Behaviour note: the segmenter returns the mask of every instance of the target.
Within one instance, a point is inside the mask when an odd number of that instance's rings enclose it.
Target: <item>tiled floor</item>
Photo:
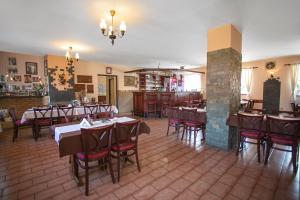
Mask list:
[[[30,129],[22,129],[17,142],[11,143],[11,130],[0,134],[0,199],[102,199],[182,199],[186,200],[197,199],[213,200],[224,199],[232,200],[239,199],[266,199],[299,199],[299,169],[297,175],[293,175],[289,153],[275,151],[272,155],[269,165],[258,164],[256,154],[255,146],[248,146],[246,152],[238,157],[232,152],[223,151],[199,144],[195,147],[186,141],[181,142],[175,134],[166,137],[166,120],[153,120],[146,120],[152,131],[150,135],[142,135],[139,142],[140,158],[142,169],[140,174],[135,166],[126,164],[122,170],[121,182],[112,185],[110,177],[106,172],[97,168],[92,172],[90,183],[91,189],[89,198],[84,196],[84,186],[78,187],[70,175],[68,157],[59,158],[57,143],[46,134],[36,142],[31,138]]]

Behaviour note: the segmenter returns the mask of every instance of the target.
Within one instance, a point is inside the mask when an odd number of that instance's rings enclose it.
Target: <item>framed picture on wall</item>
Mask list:
[[[8,65],[12,66],[16,66],[17,64],[16,58],[14,57],[9,57],[8,60]]]
[[[124,76],[124,86],[136,87],[137,85],[137,78],[134,76]]]
[[[40,82],[42,80],[40,79],[42,78],[33,76],[32,78],[32,82]]]
[[[8,73],[11,74],[17,74],[18,73],[18,69],[15,67],[13,68],[8,68]]]
[[[44,61],[44,76],[48,76],[48,62],[46,58]]]
[[[17,82],[21,82],[22,80],[22,76],[20,75],[14,75],[13,78],[14,81]]]
[[[24,75],[24,83],[32,83],[32,79],[31,75]]]
[[[38,74],[37,63],[33,62],[27,62],[25,63],[26,69],[26,74],[35,75],[37,75]]]
[[[110,67],[106,67],[106,74],[112,74],[112,68]]]

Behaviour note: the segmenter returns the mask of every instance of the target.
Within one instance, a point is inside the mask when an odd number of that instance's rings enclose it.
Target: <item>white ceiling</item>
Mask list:
[[[50,54],[65,55],[65,48],[69,45],[75,46],[78,50],[82,59],[114,64],[141,67],[156,67],[160,62],[160,66],[169,67],[174,67],[182,65],[191,66],[206,65],[207,35],[207,30],[228,23],[233,23],[243,34],[243,61],[255,60],[270,57],[300,54],[300,0],[101,0],[0,0],[0,50],[27,53],[39,55]],[[109,40],[101,35],[98,27],[100,19],[106,16],[110,8],[116,8],[116,20],[125,19],[127,26],[127,33],[123,39],[118,39],[113,47]]]

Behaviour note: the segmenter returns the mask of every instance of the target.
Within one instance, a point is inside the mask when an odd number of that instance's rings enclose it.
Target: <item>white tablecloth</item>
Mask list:
[[[34,119],[34,112],[31,108],[30,110],[25,111],[22,116],[21,120],[21,124],[22,123],[28,120],[33,119]],[[77,115],[83,115],[84,113],[84,107],[75,107],[74,109],[74,113],[72,114]],[[118,108],[117,110],[116,106],[111,106],[112,112],[116,114],[118,113]],[[58,116],[57,109],[53,109],[52,117],[53,115],[53,117],[57,117]],[[104,108],[101,107],[101,112],[105,112]],[[45,117],[51,117],[46,115]]]
[[[114,118],[109,120],[105,122],[100,121],[102,120],[96,121],[94,121],[94,124],[90,127],[82,127],[79,123],[65,126],[56,127],[55,130],[55,140],[58,144],[61,139],[62,138],[67,136],[76,134],[80,134],[80,132],[75,132],[78,131],[82,128],[94,128],[109,125],[111,125],[118,122],[119,123],[127,122],[136,120],[128,117],[121,117],[119,118]]]

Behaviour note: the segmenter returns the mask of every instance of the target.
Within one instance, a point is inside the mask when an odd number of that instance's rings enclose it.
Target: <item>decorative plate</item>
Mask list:
[[[267,62],[265,66],[265,67],[267,70],[271,70],[275,68],[276,66],[275,62],[271,61],[272,62]]]

